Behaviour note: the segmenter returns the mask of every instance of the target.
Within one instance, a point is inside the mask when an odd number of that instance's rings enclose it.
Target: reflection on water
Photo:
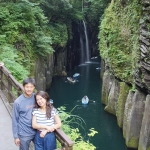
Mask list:
[[[55,107],[66,106],[67,110],[68,111],[72,110],[75,106],[77,106],[73,112],[73,114],[77,115],[83,118],[86,123],[86,125],[85,129],[88,129],[93,127],[98,133],[91,140],[91,142],[98,148],[95,150],[128,150],[125,144],[122,133],[122,130],[118,127],[116,117],[104,111],[104,105],[101,104],[101,84],[102,82],[100,78],[100,70],[95,69],[99,66],[99,62],[89,62],[91,63],[86,63],[81,65],[77,67],[73,70],[68,73],[68,76],[72,77],[74,73],[80,73],[80,76],[78,78],[78,82],[77,82],[73,84],[67,81],[66,78],[57,78],[59,77],[54,78],[51,87],[48,91],[49,95],[50,93],[50,98],[54,100],[54,105]],[[82,105],[81,100],[84,95],[88,96],[90,100],[88,105]],[[84,135],[84,131],[82,131],[83,136]]]

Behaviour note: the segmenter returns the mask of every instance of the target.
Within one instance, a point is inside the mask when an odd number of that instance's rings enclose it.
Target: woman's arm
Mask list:
[[[49,131],[47,132],[52,132],[56,129],[60,128],[61,126],[61,121],[58,115],[55,115],[54,118],[55,124],[51,126],[47,126],[47,128],[45,128]]]
[[[32,120],[32,127],[35,129],[41,130],[44,129],[44,130],[48,128],[46,127],[48,126],[39,124],[36,122],[36,117],[37,116],[33,115]]]
[[[55,115],[54,118],[55,121],[54,128],[57,129],[61,127],[61,121],[59,115]]]

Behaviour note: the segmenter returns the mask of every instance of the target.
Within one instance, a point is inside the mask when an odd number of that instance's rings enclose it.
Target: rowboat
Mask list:
[[[85,104],[83,105],[88,104],[89,100],[89,98],[85,95],[82,99],[82,104]]]
[[[76,73],[72,76],[75,78],[79,76],[81,74],[77,73]]]
[[[76,81],[76,80],[70,77],[67,77],[67,80],[73,83],[77,82]]]
[[[99,70],[102,68],[98,67],[95,69]]]
[[[50,103],[53,104],[53,100],[51,99],[50,98]]]
[[[98,57],[96,56],[97,57],[93,57],[90,59],[96,59]]]

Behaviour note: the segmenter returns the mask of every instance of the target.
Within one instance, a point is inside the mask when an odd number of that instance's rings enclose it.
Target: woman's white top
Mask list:
[[[54,116],[57,115],[58,115],[58,113],[57,109],[53,108],[51,112],[51,118],[47,118],[46,116],[46,112],[44,113],[40,112],[39,109],[34,109],[32,113],[35,117],[36,115],[36,122],[39,124],[43,124],[49,126],[55,125],[53,124],[55,123]]]

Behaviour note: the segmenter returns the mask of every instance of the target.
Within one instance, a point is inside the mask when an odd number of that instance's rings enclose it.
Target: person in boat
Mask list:
[[[73,77],[72,79],[71,77],[71,81],[74,81]]]
[[[84,102],[87,102],[87,96],[84,96]]]
[[[38,91],[35,95],[35,105],[34,109],[32,113],[33,114],[32,121],[32,127],[37,130],[34,141],[35,146],[35,150],[52,150],[56,149],[56,138],[54,132],[54,130],[60,128],[61,126],[61,121],[59,117],[58,112],[50,102],[50,100],[49,96],[46,92],[42,91]]]

